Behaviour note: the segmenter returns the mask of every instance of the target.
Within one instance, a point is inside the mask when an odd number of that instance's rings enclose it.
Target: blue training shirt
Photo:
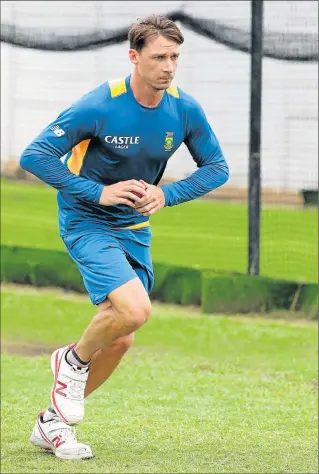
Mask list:
[[[58,190],[59,222],[61,235],[76,229],[97,227],[108,228],[124,227],[137,228],[146,225],[149,218],[141,215],[135,209],[125,205],[103,206],[98,203],[104,186],[131,179],[142,180],[157,186],[163,174],[168,160],[184,141],[199,169],[185,179],[161,186],[165,195],[165,206],[173,206],[202,196],[225,183],[228,178],[228,167],[217,139],[208,122],[203,110],[196,100],[173,85],[166,90],[159,105],[154,108],[143,107],[135,98],[130,87],[130,76],[123,79],[107,82],[88,93],[64,111],[40,133],[24,151],[20,160],[21,167]]]

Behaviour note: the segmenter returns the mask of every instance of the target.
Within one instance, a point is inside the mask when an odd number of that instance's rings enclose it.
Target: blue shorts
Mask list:
[[[87,232],[75,231],[62,236],[65,245],[69,254],[77,265],[92,303],[96,305],[105,300],[108,294],[134,278],[139,277],[147,292],[150,293],[154,283],[153,269],[150,251],[151,233],[150,226],[135,230],[107,230],[93,229]]]

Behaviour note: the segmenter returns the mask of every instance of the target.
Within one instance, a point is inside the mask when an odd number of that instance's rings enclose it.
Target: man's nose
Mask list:
[[[165,71],[163,72],[167,72],[172,73],[174,70],[173,66],[173,62],[171,60],[167,60],[164,64],[163,70]]]

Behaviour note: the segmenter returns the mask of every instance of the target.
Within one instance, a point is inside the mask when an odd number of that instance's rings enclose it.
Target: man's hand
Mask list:
[[[150,216],[165,206],[165,197],[164,193],[161,188],[147,183],[142,180],[141,179],[141,183],[146,186],[146,193],[141,200],[136,202],[135,207],[138,212],[144,216]]]
[[[113,185],[105,186],[100,197],[99,204],[106,206],[110,206],[119,204],[123,204],[133,208],[144,200],[146,196],[146,185],[139,181],[133,179],[131,180],[119,182]]]

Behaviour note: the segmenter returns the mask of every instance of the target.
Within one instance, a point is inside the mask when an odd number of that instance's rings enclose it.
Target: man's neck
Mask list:
[[[157,107],[160,103],[162,99],[164,94],[164,90],[155,90],[143,82],[139,75],[133,70],[130,81],[130,86],[133,94],[135,98],[139,103],[145,107]]]

